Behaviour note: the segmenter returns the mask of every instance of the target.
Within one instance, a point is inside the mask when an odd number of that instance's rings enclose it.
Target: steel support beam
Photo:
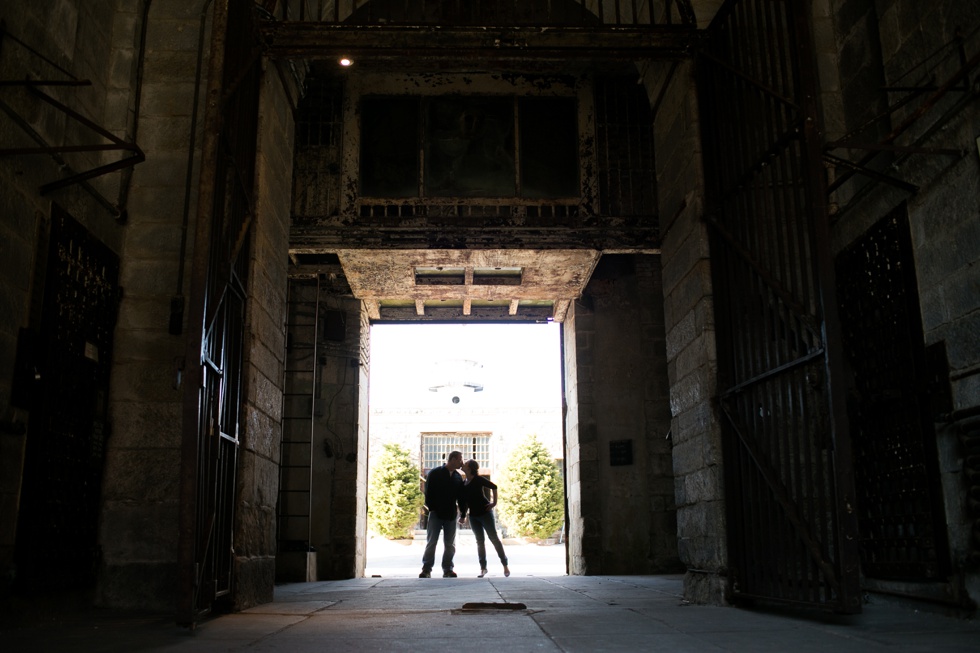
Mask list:
[[[606,27],[599,28],[495,27],[447,27],[428,25],[352,25],[304,22],[266,23],[260,28],[260,36],[266,55],[312,59],[328,59],[344,56],[357,60],[399,59],[403,63],[420,58],[447,58],[455,60],[478,60],[485,63],[520,59],[589,60],[681,59],[691,55],[701,36],[696,28],[681,26]]]

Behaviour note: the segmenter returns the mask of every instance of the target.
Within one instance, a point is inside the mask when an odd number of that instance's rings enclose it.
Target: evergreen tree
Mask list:
[[[376,533],[389,539],[408,539],[412,537],[411,527],[417,522],[424,499],[420,486],[420,469],[412,463],[409,452],[399,445],[390,443],[384,445],[384,450],[377,462],[373,465],[368,496],[368,518],[371,529]]]
[[[562,526],[564,519],[564,490],[561,471],[547,450],[535,435],[531,435],[520,445],[513,450],[501,474],[499,485],[499,505],[502,516],[512,533],[523,537],[548,538]]]

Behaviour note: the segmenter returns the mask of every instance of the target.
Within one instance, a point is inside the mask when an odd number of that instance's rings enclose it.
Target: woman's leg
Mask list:
[[[492,512],[488,512],[485,516],[484,525],[487,535],[494,547],[503,566],[508,567],[508,560],[496,529],[494,518]]]
[[[485,536],[484,530],[483,515],[479,516],[475,516],[471,514],[469,521],[476,541],[478,556],[481,572],[486,569],[487,563],[486,559]]]

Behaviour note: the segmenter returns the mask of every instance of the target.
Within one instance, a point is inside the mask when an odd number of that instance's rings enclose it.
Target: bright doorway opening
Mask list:
[[[550,321],[542,324],[432,323],[375,324],[371,329],[369,417],[369,488],[385,444],[394,443],[406,450],[423,477],[430,467],[441,465],[448,450],[458,450],[480,461],[480,472],[496,481],[514,453],[531,435],[541,443],[560,471],[563,467],[561,325]],[[494,512],[512,576],[552,576],[565,574],[566,547],[563,526],[549,537],[523,538],[498,510]],[[368,529],[365,576],[418,577],[425,541],[422,516],[405,538],[389,539]],[[457,530],[455,569],[460,578],[476,577],[480,570],[473,533],[468,526]],[[488,540],[486,544],[490,577],[502,576],[495,551]],[[443,549],[441,540],[436,550],[437,573]],[[499,486],[501,503],[510,488]]]

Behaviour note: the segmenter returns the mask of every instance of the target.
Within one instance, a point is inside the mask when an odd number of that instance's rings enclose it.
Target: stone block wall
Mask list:
[[[9,579],[16,531],[23,456],[28,417],[25,407],[11,404],[12,385],[26,381],[13,375],[19,328],[39,326],[52,202],[58,204],[113,251],[123,257],[129,230],[122,219],[127,171],[109,173],[40,195],[40,186],[123,157],[119,152],[77,152],[58,154],[22,155],[0,159],[0,358],[0,540],[0,568]],[[136,94],[131,82],[137,73],[141,18],[137,8],[116,12],[115,3],[11,0],[4,5],[5,37],[0,66],[1,79],[86,80],[89,85],[49,87],[41,89],[82,116],[126,139],[134,117],[125,109],[135,105]],[[29,125],[26,130],[4,114],[0,119],[0,140],[4,147],[27,147],[100,144],[106,141],[89,127],[29,95],[23,88],[7,87],[2,100]],[[151,502],[163,500],[171,481],[151,459],[161,440],[166,441],[166,424],[173,416],[155,412],[156,403],[144,411],[115,412],[108,443],[134,437],[150,443],[148,451],[133,452],[122,467],[111,473],[112,453],[106,463],[107,476],[114,475],[103,494],[112,497],[119,487],[130,486],[143,475],[136,468],[149,465],[142,494]],[[122,540],[104,543],[103,552],[116,550],[134,558],[156,555],[169,538],[134,545],[133,533],[154,531],[157,520],[122,505],[128,524],[118,532]],[[152,393],[160,389],[166,396],[170,379],[160,385],[142,375],[125,380]],[[116,356],[129,356],[131,342],[116,340]],[[123,283],[138,296],[139,283],[130,278]],[[173,358],[167,355],[165,367],[173,372]],[[169,580],[162,594],[173,596]],[[46,57],[67,73],[43,61]],[[121,321],[131,317],[122,312]]]
[[[318,346],[318,376],[314,402],[311,545],[317,552],[317,580],[354,578],[363,565],[367,453],[366,420],[360,419],[366,412],[367,395],[362,386],[366,384],[364,329],[361,302],[347,297],[325,296],[320,301],[321,319],[327,311],[339,312],[343,317],[343,339],[334,341],[320,339]]]
[[[196,75],[198,37],[201,26],[198,13],[167,2],[151,6],[142,74],[137,140],[148,158],[132,171],[121,270],[121,284],[124,290],[115,337],[116,352],[109,400],[113,432],[108,440],[101,536],[104,554],[98,589],[98,603],[109,607],[172,610],[176,601],[176,563],[182,403],[181,369],[185,345],[183,336],[169,333],[172,300],[187,296],[194,225],[197,178],[190,182],[188,163],[198,156],[190,131],[195,111],[203,123],[203,107],[171,101],[174,96],[186,98],[195,85],[207,82]],[[105,24],[140,31],[141,25],[125,12]],[[118,51],[118,66],[130,59]],[[174,34],[187,35],[185,39],[172,38]]]
[[[882,218],[905,202],[911,234],[925,345],[945,344],[953,413],[935,424],[947,524],[955,578],[950,583],[952,595],[964,592],[975,601],[980,594],[980,569],[969,561],[978,549],[980,531],[968,506],[969,483],[965,471],[966,451],[961,441],[959,423],[980,405],[980,216],[980,159],[977,148],[980,106],[956,89],[942,97],[932,97],[935,88],[949,80],[963,65],[960,47],[968,60],[980,51],[980,15],[970,3],[948,0],[926,3],[904,0],[870,3],[830,0],[825,11],[833,25],[829,54],[820,60],[823,91],[839,86],[844,101],[836,105],[823,101],[830,139],[839,125],[852,130],[869,117],[862,105],[870,102],[877,107],[898,103],[904,93],[883,93],[880,88],[923,85],[930,88],[867,133],[858,134],[866,142],[898,128],[919,111],[920,116],[894,143],[949,150],[960,154],[879,154],[872,166],[915,186],[917,190],[902,189],[858,175],[832,197],[832,242],[835,253],[851,244]],[[850,158],[857,159],[865,152],[853,151]],[[860,47],[861,57],[850,57]],[[928,100],[932,108],[919,109]]]
[[[568,573],[574,575],[598,574],[599,559],[601,555],[601,532],[599,526],[598,484],[596,474],[598,454],[596,440],[596,418],[592,393],[592,380],[594,320],[587,302],[580,299],[572,302],[563,324],[563,353],[565,408],[565,464]]]
[[[588,440],[580,433],[583,516],[595,531],[586,530],[588,548],[584,552],[589,574],[648,574],[678,571],[673,475],[669,440],[670,419],[659,259],[651,255],[604,255],[600,260],[577,308],[576,341],[587,345],[578,347],[578,394],[580,425],[588,424]],[[583,329],[586,310],[591,329]]]
[[[356,492],[354,499],[354,508],[356,517],[354,539],[354,577],[363,576],[366,563],[367,551],[368,474],[369,470],[369,433],[370,419],[369,392],[370,370],[370,337],[371,327],[367,309],[363,302],[360,306],[359,323],[359,358],[358,383],[356,400],[357,422],[357,441],[355,478]]]
[[[283,81],[289,77],[278,74],[276,62],[264,61],[260,97],[256,167],[256,214],[252,230],[248,288],[250,295],[246,308],[246,344],[244,358],[244,411],[239,451],[238,499],[234,541],[235,561],[235,608],[242,609],[273,600],[277,545],[276,516],[279,485],[280,444],[282,433],[287,277],[287,258],[281,254],[288,249],[292,163],[293,107],[289,99],[296,96],[295,88],[284,88]]]
[[[717,383],[717,362],[708,238],[703,215],[703,178],[697,101],[693,62],[684,62],[669,77],[666,70],[652,69],[646,82],[651,92],[662,90],[663,98],[655,118],[657,167],[662,233],[662,278],[666,335],[667,376],[670,384],[671,440],[679,559],[688,569],[685,579],[685,598],[698,603],[724,603],[727,599],[727,565],[726,523],[720,425],[714,401]]]

